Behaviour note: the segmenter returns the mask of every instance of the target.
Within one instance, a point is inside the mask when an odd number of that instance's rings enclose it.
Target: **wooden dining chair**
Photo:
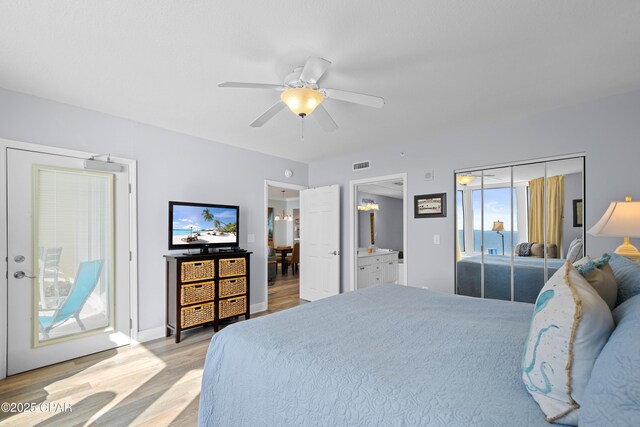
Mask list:
[[[273,247],[268,247],[268,284],[271,285],[275,283],[277,272],[277,265],[278,261],[276,252]]]
[[[295,275],[299,269],[300,249],[300,244],[301,243],[297,242],[293,245],[293,249],[291,255],[286,257],[285,262],[292,267],[292,271]]]

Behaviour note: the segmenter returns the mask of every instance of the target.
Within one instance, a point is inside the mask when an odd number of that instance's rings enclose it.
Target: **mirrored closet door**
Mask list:
[[[582,222],[584,211],[584,156],[542,162],[522,163],[506,166],[460,171],[456,173],[456,292],[462,295],[533,303],[545,282],[569,258],[573,263],[584,255],[584,229]]]

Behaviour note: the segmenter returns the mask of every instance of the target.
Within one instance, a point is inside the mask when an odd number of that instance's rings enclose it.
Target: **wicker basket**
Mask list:
[[[214,260],[202,260],[204,261],[183,262],[181,266],[181,279],[182,283],[211,279],[215,278],[215,273]]]
[[[186,305],[215,299],[215,284],[212,280],[211,282],[205,282],[193,284],[182,285],[181,290],[181,305]]]
[[[181,320],[181,328],[185,328],[200,324],[214,321],[215,313],[215,306],[213,302],[186,307],[181,309],[182,313]]]
[[[229,299],[219,301],[218,310],[218,317],[221,319],[240,315],[244,315],[246,312],[246,297],[242,297]]]
[[[219,262],[220,277],[238,276],[246,274],[246,267],[245,258],[232,258],[228,259],[220,259]]]
[[[246,294],[246,277],[237,277],[239,278],[227,279],[221,279],[219,283],[219,289],[218,293],[220,298],[224,298],[239,295]]]

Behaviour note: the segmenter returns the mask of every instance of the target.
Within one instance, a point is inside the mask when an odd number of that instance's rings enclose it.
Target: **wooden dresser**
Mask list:
[[[198,326],[212,324],[216,332],[221,322],[243,316],[250,319],[250,252],[224,252],[220,253],[189,255],[165,255],[166,263],[167,298],[166,315],[166,337],[174,333],[176,343],[180,342],[181,331]]]

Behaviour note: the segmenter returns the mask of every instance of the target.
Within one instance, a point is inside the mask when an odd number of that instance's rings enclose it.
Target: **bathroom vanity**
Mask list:
[[[399,270],[398,265],[398,251],[384,250],[377,250],[369,254],[366,249],[358,249],[357,286],[358,289],[380,284],[396,284],[398,281],[398,274]]]

